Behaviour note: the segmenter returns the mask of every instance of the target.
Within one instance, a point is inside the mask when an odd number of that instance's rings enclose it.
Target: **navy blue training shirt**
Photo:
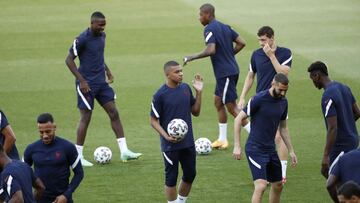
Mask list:
[[[238,36],[238,34],[228,25],[226,25],[214,19],[204,28],[204,34],[205,44],[207,45],[211,43],[216,43],[216,53],[210,56],[213,67],[214,74],[217,79],[227,77],[227,76],[239,74],[239,68],[237,63],[235,59],[234,52],[233,43]]]
[[[266,55],[262,48],[258,48],[260,49],[255,50],[252,55],[249,70],[251,71],[257,75],[257,84],[256,91],[257,93],[264,90],[269,89],[271,86],[272,81],[275,75],[277,74],[275,69],[271,62],[270,58]],[[290,50],[286,48],[282,47],[277,47],[275,51],[275,55],[281,65],[286,65],[290,67],[291,67],[292,61],[292,55]]]
[[[106,34],[103,32],[98,36],[93,35],[89,27],[88,29],[81,33],[74,41],[69,51],[75,55],[79,57],[80,63],[78,70],[87,82],[91,84],[98,84],[105,83],[105,69],[104,54],[105,42]]]
[[[353,104],[356,103],[355,99],[349,87],[338,82],[333,81],[325,87],[321,103],[323,115],[325,120],[326,128],[328,128],[326,118],[334,116],[338,117],[337,118],[337,131],[336,140],[333,149],[330,151],[344,151],[346,152],[351,150],[357,148],[359,142],[358,138],[358,134],[354,117],[352,109]]]
[[[253,151],[254,150],[262,152],[272,152],[276,150],[274,141],[277,129],[281,120],[286,120],[288,111],[288,103],[286,98],[275,98],[271,96],[269,90],[265,90],[258,93],[252,98],[249,101],[247,105],[243,110],[247,115],[251,117],[251,130],[246,145],[247,150]]]
[[[161,148],[163,152],[176,150],[190,147],[194,146],[194,141],[192,127],[191,109],[195,102],[192,92],[188,84],[182,82],[178,87],[174,88],[169,88],[166,84],[162,85],[158,91],[154,94],[151,106],[151,110],[150,115],[155,118],[159,119],[160,124],[165,131],[167,130],[167,126],[170,121],[176,118],[180,118],[186,122],[188,126],[188,132],[184,139],[177,143],[173,143],[169,142],[164,138],[160,135],[161,144]]]
[[[0,141],[3,146],[5,141],[5,136],[1,133],[4,128],[9,125],[7,118],[4,113],[0,110]],[[15,144],[14,144],[12,148],[8,154],[9,158],[13,159],[17,159],[17,160],[21,159],[19,157],[18,151]]]
[[[29,145],[24,152],[24,161],[30,166],[34,165],[34,169],[36,176],[42,180],[46,188],[41,200],[54,200],[57,196],[62,194],[66,196],[69,202],[72,202],[72,194],[79,185],[83,177],[83,170],[82,165],[74,144],[60,137],[56,136],[51,144],[44,144],[41,139]],[[69,185],[70,172],[70,168],[74,171],[74,175]]]
[[[344,155],[340,157],[338,161],[330,172],[330,174],[331,174],[337,177],[340,183],[343,184],[346,182],[351,180],[356,182],[356,183],[360,184],[360,149],[356,149],[344,154]]]

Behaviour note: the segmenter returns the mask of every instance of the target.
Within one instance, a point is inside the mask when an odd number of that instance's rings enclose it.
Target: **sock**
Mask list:
[[[246,124],[243,128],[248,132],[246,133],[250,133],[251,129],[251,126],[249,121],[248,124]]]
[[[166,202],[171,203],[178,203],[177,199],[176,199],[172,201],[167,200],[169,201]]]
[[[80,158],[83,158],[83,146],[75,144],[76,149]]]
[[[117,140],[120,151],[121,152],[127,151],[128,150],[126,142],[126,138],[124,137],[120,138],[117,139]]]
[[[186,201],[188,197],[185,197],[178,194],[177,201],[179,203],[186,203]]]
[[[227,123],[219,123],[219,136],[218,140],[221,141],[226,141],[227,139]]]
[[[285,178],[286,178],[286,173],[287,165],[287,161],[283,160],[281,160],[282,172],[282,177]]]

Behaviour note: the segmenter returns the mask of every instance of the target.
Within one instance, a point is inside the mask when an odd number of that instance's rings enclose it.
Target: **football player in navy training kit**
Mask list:
[[[176,61],[170,61],[164,64],[164,72],[166,76],[166,81],[154,95],[152,100],[150,117],[152,127],[160,134],[161,148],[165,166],[165,195],[169,203],[185,203],[190,192],[192,184],[196,175],[196,154],[194,144],[194,140],[192,128],[192,119],[190,115],[199,116],[201,107],[201,97],[203,86],[202,78],[199,74],[195,75],[195,79],[193,81],[193,87],[196,93],[195,98],[192,93],[190,86],[186,83],[182,83],[183,75],[182,68]],[[188,130],[187,134],[183,140],[179,141],[168,135],[166,131],[168,123],[174,118],[179,118],[185,121],[188,126]],[[180,162],[183,172],[182,179],[178,189],[178,196],[177,193],[176,186],[178,174],[179,162]]]
[[[232,116],[236,117],[240,110],[237,106],[236,101],[237,97],[237,91],[236,87],[239,75],[239,68],[235,58],[235,55],[241,51],[245,46],[245,41],[231,27],[216,20],[215,15],[215,9],[213,5],[209,4],[205,4],[200,7],[200,23],[205,26],[204,31],[204,36],[206,47],[201,53],[184,57],[184,65],[194,60],[210,56],[216,80],[214,103],[217,111],[219,124],[219,130],[218,139],[212,143],[212,147],[218,149],[225,149],[228,147],[227,134],[227,110]],[[243,125],[248,132],[250,131],[250,126],[247,121],[244,121]]]
[[[7,118],[4,113],[0,110],[0,142],[3,146],[4,150],[7,154],[10,159],[15,159],[19,160],[20,159],[19,156],[18,151],[15,144],[16,138],[11,126],[10,125]]]
[[[45,191],[38,203],[44,203],[52,202],[59,203],[72,202],[72,194],[79,185],[82,180],[84,175],[82,166],[80,162],[80,158],[74,145],[74,144],[60,137],[56,136],[56,125],[51,114],[47,113],[43,113],[37,117],[38,128],[40,135],[40,139],[37,141],[27,146],[24,153],[24,161],[30,166],[34,165],[34,169],[35,175],[43,181],[46,187]],[[70,183],[69,184],[70,172],[70,168],[72,169],[73,175]]]
[[[233,155],[235,159],[240,160],[242,157],[240,138],[241,121],[249,117],[251,118],[251,130],[245,146],[246,157],[253,177],[254,185],[254,191],[252,197],[252,203],[260,203],[268,182],[271,182],[271,189],[269,195],[269,202],[274,203],[280,202],[280,197],[283,186],[282,181],[282,173],[281,164],[277,153],[274,138],[279,127],[280,135],[285,143],[290,155],[292,164],[294,167],[297,163],[297,158],[293,149],[287,127],[287,123],[288,103],[285,97],[288,87],[289,82],[287,76],[281,73],[277,73],[274,77],[271,88],[260,92],[250,99],[247,105],[237,116],[234,123],[234,146]]]
[[[18,160],[10,159],[7,155],[2,145],[0,143],[0,168],[2,169],[1,178],[1,185],[3,189],[0,190],[0,202],[6,200],[6,202],[14,202],[35,203],[35,199],[39,199],[45,189],[45,187],[41,180],[35,176],[31,167],[24,163]],[[36,188],[33,195],[32,187]]]
[[[106,35],[104,31],[106,24],[105,16],[100,12],[94,12],[91,16],[91,26],[79,35],[74,41],[69,51],[66,61],[67,66],[76,78],[76,89],[78,97],[78,106],[80,113],[80,119],[77,131],[77,136],[76,147],[81,158],[81,162],[83,166],[92,166],[93,164],[85,159],[83,155],[83,147],[87,131],[91,118],[95,98],[104,109],[110,118],[112,128],[115,134],[121,154],[120,158],[124,161],[132,159],[136,159],[141,156],[141,153],[134,153],[128,149],[124,133],[119,114],[114,101],[116,97],[115,93],[108,83],[112,83],[114,78],[110,70],[104,61],[104,52]],[[78,69],[74,61],[76,57],[79,57],[80,65]]]
[[[277,73],[282,73],[286,75],[290,72],[290,68],[292,63],[292,53],[288,48],[277,46],[275,42],[275,38],[274,31],[270,26],[264,26],[259,29],[257,34],[259,43],[261,47],[253,52],[251,58],[248,74],[247,74],[239,101],[238,105],[243,108],[245,104],[245,98],[252,86],[256,74],[257,80],[256,93],[270,88],[272,84],[272,80]],[[286,172],[287,166],[288,152],[286,147],[282,139],[278,130],[275,137],[275,142],[277,146],[278,150],[279,157],[281,161],[282,169],[282,180],[284,184],[286,181]]]
[[[359,143],[359,137],[355,122],[360,116],[360,111],[353,95],[349,87],[337,81],[333,81],[329,78],[328,71],[326,64],[320,61],[316,61],[309,66],[308,71],[310,74],[310,78],[313,82],[314,86],[319,89],[324,89],[324,92],[322,96],[321,105],[326,127],[327,128],[326,143],[323,154],[321,172],[324,177],[328,179],[328,173],[341,155],[342,154],[357,148]]]

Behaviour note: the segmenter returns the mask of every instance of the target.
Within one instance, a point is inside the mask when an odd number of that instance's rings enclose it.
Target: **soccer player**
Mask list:
[[[235,55],[241,51],[245,46],[245,41],[231,27],[216,20],[215,15],[215,9],[213,5],[209,4],[205,4],[200,7],[200,16],[199,20],[204,27],[204,36],[206,47],[201,53],[184,57],[184,65],[194,60],[210,56],[216,81],[214,100],[215,107],[217,111],[219,124],[219,130],[218,139],[212,143],[212,148],[225,149],[228,147],[227,134],[227,110],[232,116],[236,117],[240,110],[237,106],[236,101],[237,97],[237,91],[236,87],[239,75],[239,68],[235,58]],[[250,125],[244,123],[245,129],[249,132]]]
[[[337,193],[338,196],[337,196],[340,203],[360,203],[360,185],[352,181],[348,181],[340,187]]]
[[[282,73],[286,75],[289,73],[292,61],[292,53],[288,48],[282,47],[277,46],[275,42],[274,30],[268,26],[264,26],[259,29],[257,34],[259,43],[261,47],[253,52],[251,58],[248,74],[247,74],[239,101],[238,105],[243,108],[245,103],[245,99],[254,82],[255,75],[257,75],[257,80],[256,93],[270,88],[274,77],[278,73]],[[284,184],[286,181],[286,173],[288,156],[288,152],[284,142],[283,141],[278,130],[275,137],[275,141],[278,148],[278,153],[281,161],[282,169],[282,180]]]
[[[19,156],[18,151],[15,144],[16,138],[11,126],[10,125],[7,118],[4,113],[0,110],[0,142],[3,146],[4,150],[7,154],[10,159],[15,159],[19,160],[20,159]]]
[[[0,143],[0,168],[3,170],[1,174],[1,183],[0,196],[2,201],[6,200],[6,202],[18,202],[33,203],[36,199],[40,198],[45,189],[44,185],[40,179],[35,177],[33,171],[27,164],[22,162],[18,160],[10,159],[7,155],[3,146]],[[36,189],[33,196],[32,185]],[[35,199],[33,198],[35,194]]]
[[[95,98],[104,109],[110,118],[112,128],[115,134],[121,154],[121,160],[126,161],[132,159],[136,159],[141,156],[141,153],[134,153],[128,149],[124,133],[119,114],[114,101],[116,96],[115,93],[108,83],[112,83],[114,78],[110,70],[104,61],[104,52],[106,35],[104,31],[106,23],[105,16],[100,12],[94,12],[91,16],[91,23],[90,27],[80,34],[74,41],[69,51],[66,61],[67,66],[76,78],[76,89],[78,97],[78,106],[80,113],[80,119],[77,131],[77,136],[76,147],[81,159],[82,166],[92,166],[93,164],[85,159],[83,155],[83,148],[87,131],[91,118]],[[74,61],[76,57],[79,57],[80,65],[78,69]],[[105,74],[107,78],[107,82],[105,78]]]
[[[252,197],[252,203],[260,203],[264,192],[269,181],[271,184],[271,189],[269,195],[269,199],[271,203],[280,202],[280,197],[283,186],[282,181],[282,173],[281,164],[277,153],[274,139],[278,128],[289,152],[293,166],[297,165],[297,158],[293,149],[287,127],[287,123],[288,103],[285,97],[288,87],[289,82],[287,76],[281,73],[277,73],[274,77],[271,88],[260,92],[250,99],[247,105],[237,116],[234,123],[234,146],[233,155],[235,159],[240,160],[242,157],[240,138],[241,133],[240,130],[241,121],[251,116],[251,130],[245,148],[246,155],[253,178],[254,184],[254,191]]]
[[[329,78],[327,66],[322,61],[316,61],[309,66],[308,71],[315,87],[319,89],[324,89],[321,102],[322,110],[327,130],[326,143],[323,154],[321,172],[324,177],[328,179],[329,165],[332,169],[332,165],[336,163],[336,160],[339,155],[357,148],[359,143],[359,139],[355,121],[360,117],[360,111],[353,95],[349,87],[337,81],[333,81]]]
[[[190,192],[191,187],[196,175],[196,155],[193,135],[191,114],[195,116],[199,116],[201,107],[201,97],[203,86],[202,78],[199,74],[195,75],[195,79],[193,81],[193,87],[196,93],[195,99],[188,84],[182,83],[183,75],[182,68],[176,61],[170,61],[164,64],[164,71],[166,78],[166,83],[160,87],[153,97],[153,100],[151,104],[151,126],[160,134],[161,148],[164,160],[165,168],[165,195],[169,203],[185,203]],[[184,139],[179,141],[168,135],[166,131],[168,123],[174,118],[179,118],[185,121],[188,126],[188,132]],[[177,183],[179,161],[183,171],[182,179],[178,189],[179,193],[177,197],[176,183]]]
[[[338,160],[334,165],[334,167],[330,170],[330,174],[327,180],[327,189],[330,195],[335,202],[337,200],[336,187],[343,184],[348,181],[354,181],[358,184],[360,184],[360,149],[356,149],[345,154],[338,159]]]
[[[44,182],[46,189],[42,197],[38,202],[43,203],[54,202],[59,203],[72,202],[72,194],[79,185],[82,180],[84,175],[82,166],[80,162],[80,158],[74,145],[74,144],[56,135],[56,125],[52,115],[48,113],[43,113],[38,116],[37,120],[40,136],[39,140],[27,146],[24,153],[24,161],[30,166],[34,165],[34,169],[36,176],[40,178]],[[72,169],[73,175],[70,183],[69,184],[70,168]]]

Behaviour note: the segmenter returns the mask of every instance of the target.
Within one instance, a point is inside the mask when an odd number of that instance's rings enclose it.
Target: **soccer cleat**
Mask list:
[[[226,149],[228,146],[228,142],[227,140],[223,141],[217,140],[215,141],[211,144],[212,148],[222,149]]]
[[[85,159],[83,158],[81,158],[81,162],[82,166],[89,167],[93,166],[93,164]]]
[[[123,162],[127,162],[128,160],[132,160],[137,159],[143,154],[139,153],[135,153],[129,150],[125,151],[121,153],[121,157],[120,157]]]

